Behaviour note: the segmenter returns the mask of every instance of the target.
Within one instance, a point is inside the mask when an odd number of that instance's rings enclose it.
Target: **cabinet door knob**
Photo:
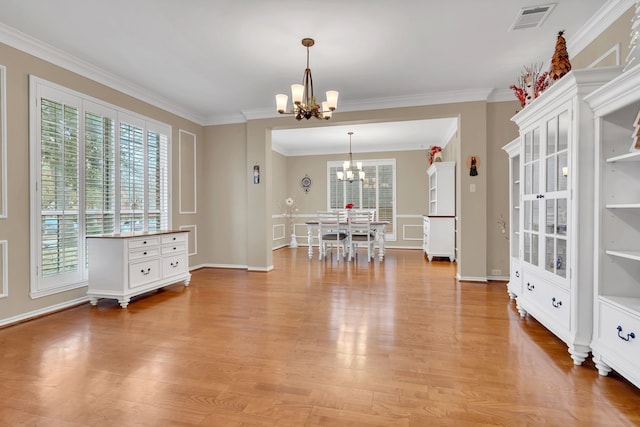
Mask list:
[[[147,244],[147,241],[143,241],[143,244]]]
[[[557,301],[555,297],[552,298],[552,303],[553,307],[557,308],[561,308],[559,307],[562,306],[562,301],[558,300]]]
[[[143,252],[143,255],[147,255],[148,254],[145,250],[145,252]]]
[[[635,339],[635,333],[633,332],[627,333],[625,338],[622,334],[622,328],[619,324],[617,327],[618,335],[619,338],[625,341],[629,341],[631,339]]]
[[[515,274],[515,275],[518,279],[520,276],[519,271],[516,271]]]

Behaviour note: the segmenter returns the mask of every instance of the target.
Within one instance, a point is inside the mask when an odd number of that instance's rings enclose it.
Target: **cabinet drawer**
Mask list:
[[[570,294],[566,291],[548,282],[528,274],[523,277],[522,289],[523,297],[537,306],[559,326],[567,330],[570,328],[570,319],[571,307]],[[536,313],[532,311],[534,318]]]
[[[634,316],[606,303],[599,302],[599,309],[600,311],[599,322],[597,331],[598,339],[612,349],[617,354],[628,360],[640,361],[640,318]]]
[[[163,257],[162,262],[163,276],[168,277],[186,272],[188,268],[186,257],[184,254],[178,255],[170,256]]]
[[[148,237],[146,238],[140,238],[130,239],[128,243],[129,250],[130,249],[143,248],[151,246],[158,246],[160,241],[158,237]]]
[[[178,233],[176,234],[171,234],[162,236],[162,243],[163,245],[172,243],[185,242],[186,242],[186,233]]]
[[[133,263],[129,263],[129,287],[132,288],[146,284],[160,279],[161,275],[160,259],[155,259],[146,261]]]
[[[177,253],[181,254],[186,253],[186,247],[185,243],[173,243],[175,244],[163,245],[162,248],[162,254],[164,255],[168,254]]]
[[[139,249],[130,250],[128,258],[130,260],[139,260],[151,258],[159,255],[160,253],[159,247],[155,246],[151,246],[151,247]]]

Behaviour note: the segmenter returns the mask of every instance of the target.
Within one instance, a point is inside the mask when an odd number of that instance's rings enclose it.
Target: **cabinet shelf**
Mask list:
[[[623,162],[631,162],[629,161],[639,162],[640,160],[640,151],[636,152],[626,153],[625,154],[612,157],[606,159],[607,164],[608,163]]]
[[[629,251],[611,250],[607,250],[604,252],[608,255],[616,257],[628,259],[638,261],[640,261],[640,251]]]

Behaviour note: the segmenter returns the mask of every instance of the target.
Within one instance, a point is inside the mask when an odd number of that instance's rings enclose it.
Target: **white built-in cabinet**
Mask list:
[[[92,305],[96,305],[100,298],[108,298],[117,299],[122,308],[126,308],[132,297],[181,281],[188,287],[191,277],[188,264],[188,231],[169,231],[125,233],[119,234],[93,235],[87,237],[89,257],[88,296]]]
[[[640,117],[640,66],[635,66],[587,97],[595,116],[596,146],[595,225],[594,314],[592,348],[593,359],[600,375],[606,375],[613,369],[640,388],[640,150],[632,149],[632,138],[640,129],[637,122]]]
[[[517,296],[521,295],[522,291],[522,280],[520,260],[520,207],[521,201],[520,182],[520,155],[521,147],[520,138],[517,138],[503,147],[509,158],[509,242],[510,264],[510,276],[507,285],[507,291],[511,300],[515,300],[520,313],[523,317],[527,314],[517,303]]]
[[[429,194],[429,214],[423,217],[423,249],[430,262],[435,257],[448,257],[452,263],[455,259],[455,162],[435,162],[427,169]]]
[[[593,113],[583,97],[620,74],[620,67],[573,70],[556,82],[535,100],[512,118],[520,130],[520,178],[519,255],[522,290],[516,297],[518,306],[566,343],[574,363],[578,366],[589,356],[593,321],[593,297],[594,145]]]

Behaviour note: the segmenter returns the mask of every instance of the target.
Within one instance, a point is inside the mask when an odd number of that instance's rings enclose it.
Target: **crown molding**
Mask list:
[[[482,101],[487,101],[493,89],[482,88],[482,89],[459,90],[443,92],[437,92],[405,96],[366,99],[357,101],[341,102],[335,113],[364,111],[408,107],[414,107],[432,105],[458,103]],[[243,111],[243,115],[246,120],[265,119],[270,118],[283,117],[274,109],[259,109]]]
[[[156,94],[108,72],[50,45],[4,24],[0,22],[0,42],[26,53],[104,85],[186,119],[202,125],[204,118]]]
[[[583,50],[635,4],[635,0],[608,0],[576,33],[567,40],[567,49],[574,57]]]

